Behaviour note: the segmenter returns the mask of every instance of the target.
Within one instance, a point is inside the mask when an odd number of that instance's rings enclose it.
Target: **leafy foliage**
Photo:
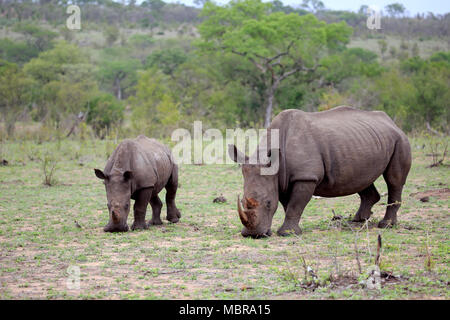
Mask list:
[[[34,82],[22,72],[16,64],[10,63],[0,59],[0,109],[7,127],[8,134],[12,136],[14,129],[14,125],[20,113],[24,111],[24,108],[28,106],[31,102],[31,97],[30,92]]]
[[[114,96],[108,93],[100,93],[87,102],[87,110],[88,114],[87,119],[87,123],[91,125],[97,135],[103,137],[107,130],[108,130],[113,126],[118,126],[123,120],[123,115],[124,107],[122,103],[117,100]]]
[[[321,1],[303,1],[302,8],[294,8],[279,1],[235,0],[223,6],[210,1],[198,1],[203,10],[157,0],[121,3],[109,1],[79,1],[83,14],[83,24],[90,33],[87,40],[84,33],[60,28],[64,17],[63,3],[49,2],[6,2],[2,7],[0,22],[6,37],[0,40],[0,105],[6,129],[12,134],[15,121],[30,118],[44,123],[47,132],[58,132],[68,126],[78,125],[77,114],[89,112],[88,124],[100,137],[120,125],[131,132],[166,136],[177,126],[189,128],[194,120],[202,120],[205,127],[261,127],[271,121],[272,115],[289,108],[311,111],[324,110],[343,104],[369,110],[384,110],[405,130],[419,130],[428,126],[448,133],[449,110],[450,54],[423,45],[432,36],[448,38],[447,17],[431,14],[405,18],[401,7],[393,5],[388,6],[392,16],[383,18],[383,33],[370,33],[366,26],[368,6],[362,6],[358,12],[327,10]],[[352,34],[362,38],[375,38],[375,48],[346,48]],[[402,37],[395,42],[386,36],[393,33]],[[57,30],[66,41],[59,41]]]

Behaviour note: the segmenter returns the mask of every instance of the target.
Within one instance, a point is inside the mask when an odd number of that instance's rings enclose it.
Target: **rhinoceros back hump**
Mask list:
[[[170,177],[173,164],[171,153],[169,149],[154,139],[150,139],[144,136],[140,136],[135,139],[127,139],[121,142],[110,157],[106,165],[104,172],[108,175],[116,173],[122,173],[129,170],[133,173],[132,184],[132,193],[142,188],[154,187],[159,192],[165,185]]]

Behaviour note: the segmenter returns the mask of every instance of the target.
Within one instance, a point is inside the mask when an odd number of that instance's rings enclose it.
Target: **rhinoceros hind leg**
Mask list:
[[[167,216],[167,220],[174,223],[178,222],[181,217],[181,213],[176,206],[175,201],[176,194],[178,186],[178,166],[174,165],[171,176],[166,186],[166,194]]]
[[[401,205],[402,198],[401,198],[403,187],[406,181],[411,165],[411,155],[409,143],[404,141],[401,143],[397,143],[394,153],[383,175],[388,188],[388,204],[384,218],[379,222],[378,227],[380,228],[384,228],[395,225],[397,222],[397,212]]]
[[[401,205],[401,197],[403,186],[397,187],[399,186],[393,186],[388,184],[388,204],[384,218],[379,222],[378,227],[381,228],[387,228],[392,226],[397,223],[397,212]]]
[[[365,221],[369,219],[372,213],[371,209],[375,203],[376,203],[380,200],[380,196],[373,183],[368,187],[359,193],[361,200],[360,206],[358,210],[353,219],[354,222],[361,222]]]
[[[160,217],[161,211],[163,204],[158,195],[156,194],[151,196],[150,202],[152,209],[152,218],[149,222],[149,225],[162,225],[163,223]]]

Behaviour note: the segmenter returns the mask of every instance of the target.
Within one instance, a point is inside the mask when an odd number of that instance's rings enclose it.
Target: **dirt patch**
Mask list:
[[[441,189],[426,190],[428,191],[413,193],[409,195],[419,200],[428,197],[432,197],[440,199],[448,199],[450,196],[450,188],[439,188]]]

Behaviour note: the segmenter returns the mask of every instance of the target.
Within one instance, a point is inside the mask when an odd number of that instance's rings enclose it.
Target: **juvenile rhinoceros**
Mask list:
[[[130,209],[130,199],[134,199],[134,222],[131,229],[147,229],[149,225],[158,225],[162,224],[160,217],[162,203],[158,196],[159,192],[166,187],[167,220],[174,223],[178,222],[181,215],[175,204],[175,200],[178,184],[178,168],[174,161],[171,151],[165,146],[153,139],[141,135],[134,139],[127,139],[121,142],[109,158],[104,170],[95,169],[96,176],[103,180],[106,188],[107,202],[109,213],[109,222],[104,228],[104,232],[119,232],[128,231],[127,219]],[[147,225],[145,221],[146,210],[149,202],[152,208],[152,218]]]
[[[282,236],[294,232],[300,235],[299,221],[305,207],[313,195],[325,197],[338,197],[358,193],[361,199],[360,206],[354,217],[354,221],[363,221],[370,218],[372,206],[381,198],[374,185],[374,181],[382,174],[387,184],[388,192],[388,204],[384,218],[379,223],[380,229],[397,223],[397,212],[400,206],[402,189],[405,183],[411,164],[411,152],[407,137],[383,111],[365,111],[343,106],[326,111],[309,113],[298,110],[285,110],[274,118],[268,130],[279,129],[279,149],[271,150],[270,143],[263,151],[260,143],[256,152],[264,152],[279,160],[279,169],[275,175],[261,175],[262,167],[272,165],[250,164],[249,158],[236,149],[234,145],[229,145],[229,155],[234,161],[242,163],[242,171],[244,179],[244,196],[242,201],[238,200],[238,212],[244,227],[241,235],[257,237],[270,235],[273,216],[280,201],[285,211],[285,220],[277,233]]]

